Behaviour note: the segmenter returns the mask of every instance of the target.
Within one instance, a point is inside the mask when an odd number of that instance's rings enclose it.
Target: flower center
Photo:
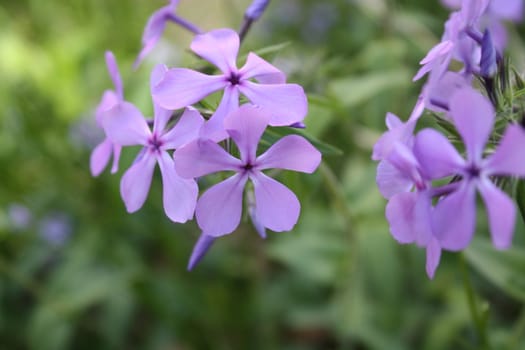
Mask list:
[[[228,80],[232,85],[238,85],[240,82],[241,76],[239,74],[232,72],[229,77]]]
[[[155,134],[149,141],[149,147],[151,151],[156,152],[160,152],[160,148],[162,147],[163,143],[160,139],[159,140]]]
[[[472,163],[466,170],[467,173],[470,178],[476,178],[480,176],[481,170],[479,167],[473,164]]]
[[[248,172],[252,170],[253,166],[254,165],[250,163],[246,163],[243,167],[244,170]]]

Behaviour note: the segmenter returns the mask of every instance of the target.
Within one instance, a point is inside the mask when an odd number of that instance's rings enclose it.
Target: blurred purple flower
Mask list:
[[[57,246],[62,246],[65,242],[72,232],[72,226],[70,218],[66,214],[62,213],[53,213],[43,218],[39,223],[38,228],[38,232],[40,236],[45,240],[52,245]]]
[[[172,159],[167,151],[175,149],[191,141],[197,136],[198,132],[204,121],[198,111],[192,108],[187,108],[173,128],[166,130],[172,112],[154,104],[154,112],[153,131],[151,131],[143,115],[135,106],[128,102],[124,102],[116,105],[105,113],[103,120],[106,133],[111,141],[121,146],[140,145],[144,146],[144,150],[139,155],[132,166],[126,172],[121,181],[121,194],[128,212],[135,212],[141,208],[148,194],[155,166],[158,162],[160,167],[163,184],[163,202],[166,215],[174,222],[185,222],[192,218],[198,193],[197,183],[192,179],[182,179],[175,170]],[[151,78],[151,86],[155,85],[166,72],[166,66],[160,65],[153,70]]]
[[[179,109],[195,103],[212,93],[221,90],[225,90],[222,99],[216,111],[210,119],[202,128],[201,137],[219,141],[229,136],[224,128],[224,118],[239,106],[239,94],[243,94],[253,103],[265,109],[271,114],[270,125],[277,126],[289,125],[303,120],[307,112],[307,103],[306,96],[302,87],[296,84],[285,84],[286,77],[280,70],[253,53],[249,53],[245,65],[238,70],[236,63],[239,46],[239,35],[231,29],[217,29],[205,34],[197,35],[191,45],[191,49],[198,55],[217,66],[223,74],[211,76],[193,70],[182,68],[173,68],[166,73],[163,80],[153,89],[153,100],[161,106],[168,109]],[[250,80],[256,79],[259,83],[255,83]]]
[[[7,207],[7,212],[10,224],[12,228],[18,231],[21,231],[26,229],[30,226],[33,216],[30,210],[25,206],[21,204],[16,203],[12,203]]]
[[[297,135],[286,136],[281,139],[260,156],[256,156],[257,145],[271,118],[270,114],[265,110],[251,105],[243,105],[225,119],[225,129],[239,149],[240,159],[234,158],[217,144],[210,140],[199,139],[177,150],[174,155],[175,167],[180,175],[187,178],[194,178],[221,171],[234,171],[234,175],[208,189],[199,199],[196,209],[196,217],[198,225],[206,235],[217,237],[233,232],[239,226],[242,211],[243,191],[248,178],[253,182],[255,196],[255,215],[262,226],[271,230],[280,232],[290,230],[298,220],[300,205],[296,196],[287,187],[267,176],[261,171],[272,168],[278,168],[310,173],[314,171],[320,163],[321,155],[308,141]]]

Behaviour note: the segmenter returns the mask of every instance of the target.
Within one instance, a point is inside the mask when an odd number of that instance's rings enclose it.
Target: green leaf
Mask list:
[[[466,257],[470,264],[482,275],[510,295],[522,301],[525,301],[525,274],[522,272],[525,271],[525,250],[521,248],[512,248],[506,251],[496,250],[487,239],[475,239],[466,251]]]

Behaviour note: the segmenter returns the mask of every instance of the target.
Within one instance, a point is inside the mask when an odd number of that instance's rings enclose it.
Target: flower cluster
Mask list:
[[[521,0],[464,0],[443,2],[454,9],[446,23],[442,41],[430,50],[413,80],[429,75],[410,118],[405,123],[389,112],[386,117],[387,131],[375,145],[372,158],[378,161],[377,182],[380,191],[387,200],[386,215],[393,237],[402,244],[413,243],[426,248],[427,256],[426,272],[432,279],[439,263],[442,250],[460,251],[468,246],[475,233],[477,192],[485,204],[492,241],[496,248],[505,249],[511,245],[517,210],[511,196],[517,179],[525,177],[525,158],[522,151],[525,147],[525,130],[519,122],[523,120],[522,102],[514,93],[515,87],[522,80],[518,75],[512,76],[508,61],[503,58],[507,37],[502,20],[518,20],[522,18],[523,4]],[[415,133],[417,123],[426,108],[434,116],[448,136],[429,127]],[[460,66],[459,70],[451,71],[451,66]]]
[[[153,14],[146,27],[143,38],[143,48],[137,58],[136,65],[151,51],[163,32],[167,22],[177,23],[195,35],[190,48],[195,54],[218,68],[219,74],[210,75],[187,68],[168,68],[162,64],[155,67],[151,73],[150,88],[154,109],[152,120],[146,119],[138,108],[124,99],[122,82],[113,54],[106,53],[107,68],[115,86],[115,91],[106,91],[96,111],[97,124],[104,130],[106,138],[92,153],[91,170],[94,177],[101,173],[113,155],[112,173],[117,171],[121,147],[140,145],[141,149],[133,163],[121,178],[120,191],[128,213],[135,212],[142,207],[147,197],[156,165],[160,168],[163,187],[163,205],[166,216],[174,222],[183,223],[195,217],[202,234],[195,247],[189,265],[190,270],[201,259],[216,238],[233,232],[241,222],[244,192],[246,192],[249,215],[258,233],[265,238],[266,229],[280,232],[291,230],[298,220],[301,205],[294,193],[285,186],[263,173],[269,169],[283,169],[309,173],[314,172],[321,160],[321,153],[304,138],[295,134],[285,136],[258,155],[257,148],[268,126],[283,127],[301,124],[307,113],[307,99],[301,85],[287,83],[285,74],[271,64],[251,51],[248,55],[245,64],[238,69],[237,60],[241,39],[233,29],[217,29],[204,33],[194,25],[175,14],[178,1],[173,1]],[[232,176],[209,188],[199,197],[198,178],[217,172],[233,172]],[[250,25],[260,17],[269,1],[255,1],[247,10],[241,31],[244,36]],[[209,95],[222,90],[222,98],[216,109],[204,117],[198,109],[199,103]]]

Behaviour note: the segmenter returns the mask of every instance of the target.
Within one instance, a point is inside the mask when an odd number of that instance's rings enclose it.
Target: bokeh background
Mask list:
[[[314,175],[285,173],[278,177],[297,193],[303,206],[299,222],[291,233],[271,233],[264,242],[246,220],[234,234],[219,240],[198,267],[189,274],[185,266],[199,231],[195,223],[175,225],[162,214],[160,174],[155,177],[147,204],[136,214],[128,215],[118,193],[120,177],[138,150],[125,150],[117,176],[105,172],[95,179],[89,173],[89,153],[103,136],[94,123],[94,110],[104,90],[112,87],[104,62],[104,50],[114,51],[123,76],[126,99],[138,105],[146,115],[150,115],[149,73],[154,64],[193,65],[198,61],[187,51],[192,36],[181,29],[170,25],[160,44],[137,71],[132,70],[146,19],[166,2],[158,0],[0,0],[0,349],[14,350],[109,349],[150,349],[173,350],[208,349],[477,349],[477,338],[464,287],[465,275],[473,284],[479,309],[483,311],[491,343],[498,349],[525,349],[525,265],[523,220],[518,218],[514,248],[507,253],[495,252],[486,242],[486,220],[481,210],[477,234],[480,238],[464,255],[444,253],[434,281],[426,277],[424,251],[414,246],[399,246],[390,235],[383,213],[385,203],[375,187],[375,165],[370,158],[372,146],[384,129],[384,116],[388,110],[406,119],[416,101],[421,83],[411,83],[419,61],[439,39],[448,13],[438,1],[402,0],[273,0],[261,21],[255,24],[242,47],[242,54],[254,49],[287,73],[290,81],[303,85],[311,102],[306,124],[308,134],[336,148],[326,153],[323,164]],[[207,31],[221,26],[238,28],[249,0],[182,0],[178,12]],[[511,55],[518,68],[525,64],[521,28],[511,27]]]

